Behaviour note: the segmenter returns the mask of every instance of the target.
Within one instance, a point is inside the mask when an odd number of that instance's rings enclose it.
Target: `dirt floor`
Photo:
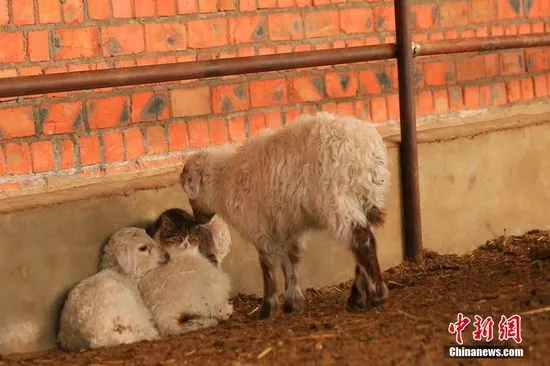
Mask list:
[[[481,365],[490,364],[539,365],[550,364],[550,259],[550,232],[532,231],[520,237],[504,237],[489,241],[470,255],[461,257],[425,252],[425,259],[419,264],[404,264],[386,271],[385,276],[390,288],[390,297],[381,309],[355,313],[347,312],[344,307],[349,289],[349,283],[317,290],[305,290],[306,304],[304,313],[291,315],[280,314],[274,319],[263,321],[257,320],[257,310],[260,298],[240,295],[234,301],[236,311],[230,320],[215,328],[153,342],[147,342],[79,353],[70,353],[57,350],[0,357],[0,365],[68,364],[73,365],[162,365],[170,364],[213,365],[273,364],[290,365],[365,365],[435,365],[456,364]],[[501,315],[521,314],[521,332],[527,356],[521,360],[451,359],[445,355],[444,345],[455,345],[455,336],[448,332],[449,323],[456,321],[458,311],[469,317],[473,320],[463,333],[465,345],[485,344],[472,339],[474,315],[491,316],[495,322],[493,344],[516,345],[514,340],[498,342],[498,325]]]

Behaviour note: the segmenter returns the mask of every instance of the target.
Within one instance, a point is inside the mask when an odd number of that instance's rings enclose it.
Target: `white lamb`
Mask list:
[[[257,248],[263,275],[264,293],[259,318],[268,318],[278,305],[274,268],[280,260],[286,287],[284,308],[285,312],[300,311],[303,297],[298,281],[297,269],[300,259],[302,233],[309,229],[328,229],[337,240],[348,243],[356,259],[355,280],[347,304],[350,309],[366,308],[368,299],[375,305],[383,303],[388,293],[380,271],[373,228],[382,225],[385,219],[384,204],[390,183],[386,147],[375,127],[354,117],[335,116],[322,111],[313,116],[303,115],[294,122],[273,133],[265,131],[249,139],[241,145],[227,145],[202,149],[189,155],[184,164],[180,177],[181,184],[188,197],[196,220],[204,224],[217,214]]]
[[[58,340],[62,348],[76,351],[132,343],[144,340],[157,339],[159,335],[152,321],[151,314],[140,297],[137,285],[145,274],[154,269],[167,263],[169,256],[142,228],[123,228],[112,235],[104,247],[99,272],[77,284],[70,292],[62,310]]]
[[[229,300],[231,285],[229,276],[218,266],[214,265],[199,251],[197,242],[185,240],[185,245],[178,249],[172,248],[170,252],[171,259],[168,264],[151,271],[144,277],[139,286],[140,293],[146,305],[150,309],[156,326],[162,336],[187,333],[198,329],[216,326],[220,320],[227,320],[233,312],[233,307]]]

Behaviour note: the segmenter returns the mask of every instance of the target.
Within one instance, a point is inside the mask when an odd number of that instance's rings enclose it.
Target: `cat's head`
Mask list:
[[[192,215],[181,209],[171,209],[162,213],[153,228],[147,231],[166,251],[181,250],[198,247],[199,239],[199,225],[194,219]]]

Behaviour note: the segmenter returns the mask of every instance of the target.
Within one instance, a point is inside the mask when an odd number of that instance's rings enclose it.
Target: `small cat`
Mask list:
[[[173,208],[165,211],[146,229],[147,233],[164,248],[170,253],[172,249],[184,249],[190,246],[198,245],[199,252],[215,265],[219,266],[229,251],[231,246],[231,239],[227,225],[216,216],[207,224],[202,225],[196,222],[192,214],[178,208]]]

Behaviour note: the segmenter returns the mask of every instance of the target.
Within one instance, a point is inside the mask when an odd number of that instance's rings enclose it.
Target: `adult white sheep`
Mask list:
[[[132,343],[144,340],[158,339],[159,335],[152,320],[151,314],[140,297],[137,285],[141,279],[147,272],[167,263],[169,255],[146,234],[145,230],[137,228],[123,228],[112,235],[104,247],[99,272],[81,281],[70,291],[61,313],[60,326],[58,340],[62,348],[75,351]]]
[[[387,296],[388,291],[381,274],[376,251],[376,242],[372,227],[382,225],[385,219],[384,204],[390,181],[385,144],[375,127],[353,117],[335,116],[323,111],[312,116],[303,115],[294,122],[273,133],[265,131],[251,138],[240,146],[228,144],[220,147],[210,147],[191,153],[184,163],[180,178],[181,185],[186,192],[196,220],[206,224],[216,213],[257,248],[263,275],[264,294],[259,318],[268,318],[278,305],[274,268],[279,260],[285,277],[285,312],[300,311],[303,297],[298,281],[297,267],[300,259],[302,233],[309,229],[328,229],[336,239],[349,244],[356,258],[355,279],[347,304],[350,309],[366,308],[368,299],[375,304],[382,304]]]
[[[151,312],[156,326],[161,336],[182,334],[204,328],[215,326],[222,320],[227,320],[233,312],[233,307],[229,300],[231,285],[230,278],[219,266],[212,263],[199,250],[197,237],[191,239],[185,238],[182,243],[167,249],[171,258],[168,264],[153,270],[146,274],[138,286],[144,302]]]

